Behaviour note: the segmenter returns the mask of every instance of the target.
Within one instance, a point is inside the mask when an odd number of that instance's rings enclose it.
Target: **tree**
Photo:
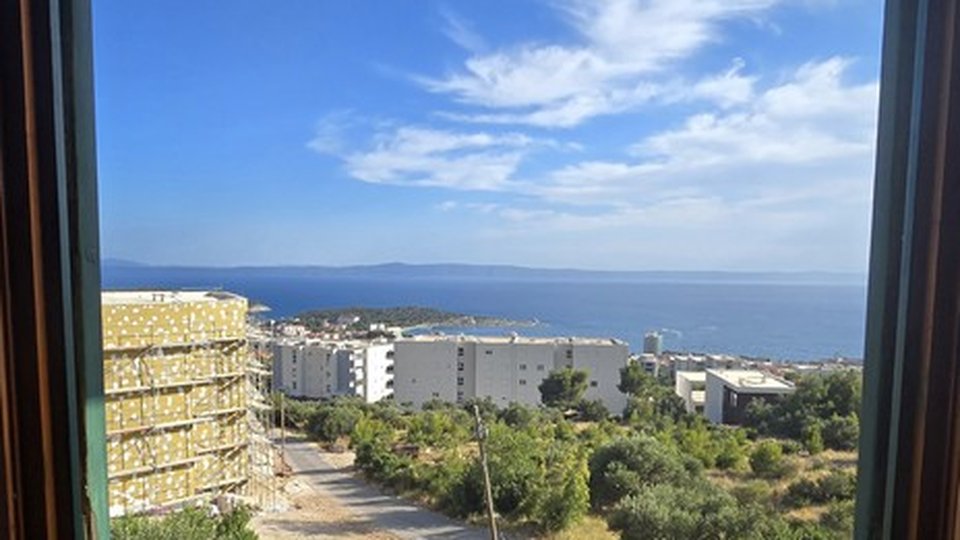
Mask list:
[[[585,421],[592,421],[597,422],[605,420],[609,417],[609,411],[601,400],[581,400],[577,407],[581,419]]]
[[[349,435],[358,421],[363,415],[362,410],[350,404],[334,404],[330,405],[322,405],[309,416],[307,430],[312,437],[318,440],[329,443],[335,442],[338,438]]]
[[[750,454],[749,460],[751,468],[756,475],[764,477],[778,477],[783,473],[784,467],[784,460],[782,446],[778,442],[771,440],[765,440],[758,443]]]
[[[589,510],[590,497],[588,483],[589,473],[586,461],[575,446],[553,443],[547,453],[546,474],[540,493],[540,498],[535,517],[545,531],[559,531],[582,518]]]
[[[632,362],[620,369],[620,382],[617,387],[622,393],[635,396],[648,393],[653,388],[659,385],[655,378],[646,372],[641,364],[637,362]]]
[[[583,370],[579,370],[567,367],[553,371],[537,386],[541,394],[541,399],[544,405],[551,407],[568,408],[574,407],[581,399],[587,388],[588,373]]]
[[[832,449],[841,450],[854,450],[857,446],[859,435],[859,421],[857,415],[844,416],[834,415],[823,424],[823,441],[826,446]]]
[[[591,457],[589,462],[590,478],[589,482],[591,503],[595,509],[601,510],[617,502],[624,497],[638,493],[644,486],[666,483],[682,484],[690,480],[692,476],[680,455],[672,448],[647,435],[626,439],[619,439],[598,448]]]

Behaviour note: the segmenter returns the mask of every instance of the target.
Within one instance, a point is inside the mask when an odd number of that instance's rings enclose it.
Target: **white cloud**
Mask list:
[[[345,131],[353,121],[353,115],[352,111],[346,110],[339,110],[327,114],[318,121],[315,128],[314,136],[307,144],[308,148],[322,154],[330,154],[335,155],[340,153],[345,147]]]
[[[688,119],[682,128],[653,135],[634,147],[636,153],[658,158],[682,168],[700,167],[743,162],[777,164],[798,164],[822,161],[845,156],[867,155],[873,149],[878,91],[878,84],[871,83],[848,86],[843,84],[842,77],[850,61],[840,58],[832,58],[823,62],[807,64],[799,68],[791,80],[768,90],[748,105],[723,114],[708,113],[696,115]]]
[[[654,75],[662,77],[664,68],[691,55],[707,44],[720,38],[719,23],[739,17],[756,17],[778,0],[567,0],[558,4],[580,39],[575,44],[550,44],[524,43],[490,53],[474,53],[466,61],[462,70],[438,78],[422,77],[416,78],[428,91],[450,95],[461,104],[486,108],[494,112],[454,113],[453,118],[475,122],[526,124],[551,127],[571,127],[595,116],[632,110],[658,96],[664,84],[653,80]],[[700,91],[689,95],[707,99],[719,99],[721,103],[738,102],[748,97],[749,79],[738,76],[738,68],[715,80],[709,79],[700,83]]]
[[[443,30],[444,34],[452,41],[464,49],[476,53],[482,52],[487,49],[487,45],[484,39],[471,28],[470,24],[450,9],[445,8],[440,11],[445,23]]]
[[[401,127],[376,136],[374,149],[345,155],[344,160],[348,173],[358,180],[375,183],[470,190],[508,190],[514,182],[512,178],[522,160],[532,147],[552,143],[552,141],[540,141],[518,133],[491,134],[483,132],[463,133],[416,127]]]

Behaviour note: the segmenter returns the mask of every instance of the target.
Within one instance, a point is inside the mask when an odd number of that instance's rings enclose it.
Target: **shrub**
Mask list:
[[[554,444],[549,461],[548,473],[543,486],[539,505],[536,510],[536,519],[545,531],[559,531],[581,519],[589,510],[590,496],[588,482],[589,474],[586,462],[570,448]]]
[[[751,468],[756,475],[764,477],[778,477],[784,475],[784,463],[783,450],[781,444],[772,440],[765,440],[756,444],[750,455],[749,460]]]
[[[746,454],[744,449],[745,443],[745,434],[743,430],[737,430],[736,432],[728,434],[722,437],[719,446],[719,450],[716,457],[715,462],[716,467],[723,470],[735,470],[743,468],[746,462]]]
[[[362,410],[351,404],[332,404],[330,405],[322,405],[309,415],[307,426],[307,431],[312,438],[324,442],[331,443],[342,437],[347,436],[353,431],[354,427],[363,414]]]
[[[708,484],[704,483],[687,487],[665,484],[648,487],[635,495],[628,496],[615,506],[608,518],[608,524],[612,529],[621,533],[621,538],[629,540],[655,539],[688,539],[692,540],[724,538],[751,539],[783,538],[788,536],[788,525],[756,505],[739,505],[731,496]]]
[[[518,403],[510,403],[508,407],[502,410],[499,415],[500,420],[510,427],[521,428],[529,426],[533,423],[537,415],[535,411],[529,407]]]
[[[822,432],[822,427],[819,421],[808,423],[803,429],[801,435],[801,441],[805,449],[810,455],[814,455],[818,454],[824,450],[824,442]]]
[[[803,446],[801,443],[794,440],[790,440],[788,439],[780,442],[784,455],[795,455],[799,453],[803,450]]]
[[[784,503],[789,506],[796,507],[811,504],[820,504],[853,499],[856,492],[856,480],[854,475],[846,472],[834,471],[816,481],[808,479],[801,479],[789,486],[784,498]]]
[[[610,413],[601,400],[581,400],[578,406],[579,418],[585,421],[592,421],[597,422],[605,420],[609,417]]]
[[[825,446],[832,449],[841,450],[851,450],[856,449],[859,435],[859,420],[856,415],[844,416],[834,415],[824,423],[822,435]]]
[[[595,509],[602,509],[617,502],[624,497],[638,493],[643,487],[663,483],[681,484],[690,480],[691,474],[678,454],[671,448],[648,436],[616,440],[597,449],[589,461],[590,478],[589,482],[591,503]]]
[[[769,482],[754,480],[745,483],[736,485],[730,489],[730,494],[741,504],[768,504],[772,496],[772,488]]]
[[[854,501],[845,501],[832,503],[827,510],[821,517],[820,524],[824,528],[834,532],[838,537],[845,538],[852,538],[854,526]]]
[[[241,507],[217,517],[199,507],[189,507],[160,517],[152,516],[125,516],[111,521],[111,537],[117,540],[207,540],[213,538],[225,540],[256,540],[257,534],[248,528],[251,515],[248,510]]]

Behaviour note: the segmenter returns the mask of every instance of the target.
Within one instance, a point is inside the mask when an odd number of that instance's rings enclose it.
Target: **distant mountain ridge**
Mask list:
[[[213,267],[172,265],[151,265],[121,259],[105,258],[102,262],[104,269],[119,268],[154,270],[190,270],[215,274],[272,276],[386,279],[475,279],[541,281],[679,282],[690,283],[763,283],[865,285],[866,275],[858,273],[803,271],[799,272],[674,271],[640,271],[561,269],[539,268],[508,265],[478,265],[461,263],[427,264],[389,263],[370,265],[338,266],[303,265]]]

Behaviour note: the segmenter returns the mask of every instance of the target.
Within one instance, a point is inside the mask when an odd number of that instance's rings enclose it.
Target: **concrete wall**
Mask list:
[[[616,387],[619,382],[619,370],[627,364],[628,352],[626,344],[609,342],[570,342],[566,340],[536,340],[493,338],[489,339],[470,337],[461,339],[451,337],[398,340],[395,345],[395,398],[399,403],[410,402],[418,406],[433,398],[455,401],[489,397],[499,406],[505,406],[512,402],[534,405],[540,404],[539,384],[551,371],[566,366],[587,370],[589,375],[586,399],[600,399],[613,414],[621,414],[627,399]],[[425,388],[421,381],[429,381],[430,388]],[[454,389],[452,394],[447,390],[452,381]]]
[[[418,408],[434,398],[455,403],[457,397],[457,343],[453,341],[434,342],[409,340],[399,340],[395,342],[394,373],[394,396],[398,403],[411,403]]]
[[[711,423],[720,424],[723,422],[723,402],[725,382],[713,372],[706,371],[706,388],[704,412],[705,416]]]
[[[588,387],[584,397],[589,400],[601,400],[612,414],[621,415],[627,403],[627,397],[617,389],[620,379],[620,370],[627,365],[629,353],[627,346],[621,343],[615,344],[579,344],[575,343],[573,347],[573,368],[588,371]]]

